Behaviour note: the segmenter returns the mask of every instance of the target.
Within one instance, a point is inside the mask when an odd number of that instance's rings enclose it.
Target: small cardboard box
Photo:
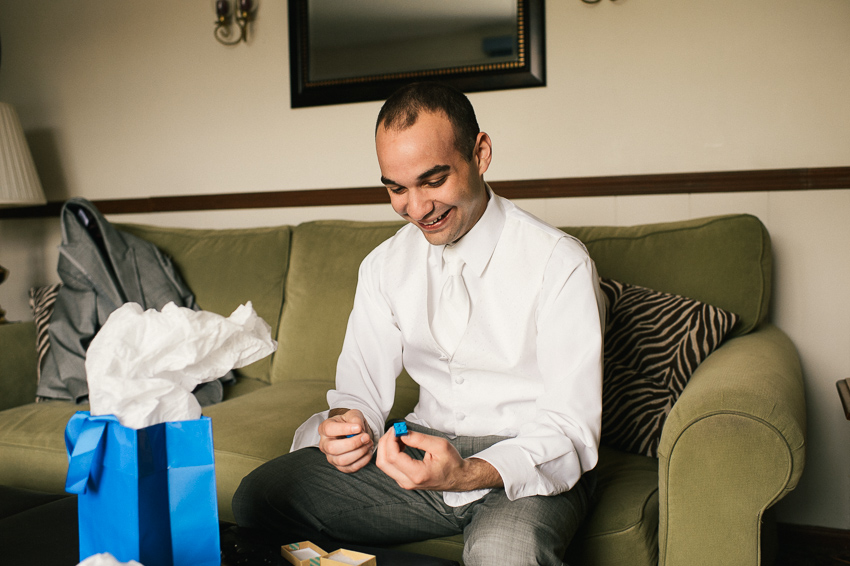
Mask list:
[[[340,549],[321,557],[321,566],[376,566],[376,557],[372,555],[367,554],[344,549]]]
[[[282,557],[295,566],[320,566],[320,559],[327,554],[325,550],[308,541],[296,542],[281,547],[281,553]]]

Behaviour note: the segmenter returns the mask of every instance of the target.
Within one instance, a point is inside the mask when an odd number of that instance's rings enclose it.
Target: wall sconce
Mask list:
[[[235,18],[231,11],[231,2],[228,0],[216,0],[215,7],[217,19],[214,34],[215,38],[221,43],[225,45],[235,45],[243,41],[247,43],[247,26],[249,22],[253,20],[257,9],[252,0],[236,0],[236,11]],[[239,29],[238,35],[232,33],[232,23],[234,19]]]

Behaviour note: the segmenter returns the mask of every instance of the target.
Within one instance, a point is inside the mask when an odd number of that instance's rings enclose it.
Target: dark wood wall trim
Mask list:
[[[829,168],[810,168],[614,176],[584,177],[490,182],[495,192],[509,199],[636,195],[741,192],[830,189],[850,189],[850,167],[833,167]],[[103,214],[126,214],[164,212],[349,205],[388,203],[388,196],[384,187],[305,190],[153,197],[126,199],[97,200],[93,202]],[[6,209],[0,210],[0,218],[33,218],[57,216],[61,208],[62,202],[51,202],[42,206]]]

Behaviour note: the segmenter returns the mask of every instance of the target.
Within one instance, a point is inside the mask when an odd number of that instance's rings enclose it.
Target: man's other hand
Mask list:
[[[408,435],[397,437],[391,427],[378,443],[377,466],[406,490],[463,491],[478,489],[503,487],[503,482],[497,470],[486,461],[475,458],[463,459],[454,447],[444,438],[411,431]],[[405,445],[425,452],[423,460],[416,460],[404,452]]]
[[[320,450],[326,455],[328,462],[344,473],[352,473],[362,468],[371,460],[373,445],[370,428],[361,411],[357,410],[334,409],[329,413],[329,417],[319,425],[318,431],[321,437],[319,445]]]

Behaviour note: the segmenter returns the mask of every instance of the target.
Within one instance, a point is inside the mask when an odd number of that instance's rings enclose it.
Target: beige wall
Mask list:
[[[293,110],[289,108],[287,22],[284,0],[263,0],[250,44],[227,49],[212,38],[212,1],[74,2],[0,0],[0,31],[3,43],[0,99],[17,106],[49,198],[56,201],[75,195],[95,199],[184,194],[370,186],[379,184],[371,133],[378,102]],[[482,126],[495,141],[495,158],[489,180],[628,174],[850,165],[850,57],[850,4],[845,0],[802,2],[794,0],[713,1],[625,0],[588,5],[576,0],[549,0],[547,8],[548,87],[472,94]],[[779,505],[779,518],[784,522],[850,529],[850,423],[843,418],[834,382],[850,375],[850,299],[846,291],[850,273],[850,190],[630,197],[597,197],[519,202],[554,224],[628,224],[679,219],[729,212],[751,212],[763,220],[773,237],[776,269],[774,321],[794,339],[803,360],[810,413],[808,466],[800,487]],[[55,220],[0,220],[0,263],[11,269],[11,279],[0,288],[0,302],[13,318],[27,319],[26,291],[29,286],[54,281],[58,232]],[[122,216],[111,220],[197,226],[229,226],[292,223],[315,218],[394,218],[387,206],[344,207]]]

